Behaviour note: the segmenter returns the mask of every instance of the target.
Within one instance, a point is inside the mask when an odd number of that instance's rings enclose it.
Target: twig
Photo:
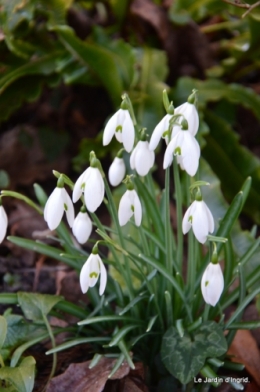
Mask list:
[[[245,8],[248,10],[242,15],[242,19],[243,18],[249,14],[253,9],[259,6],[260,6],[260,1],[258,1],[252,5],[246,3],[244,4],[241,3],[240,0],[235,0],[234,2],[230,0],[221,0],[224,2],[231,5],[241,8]]]

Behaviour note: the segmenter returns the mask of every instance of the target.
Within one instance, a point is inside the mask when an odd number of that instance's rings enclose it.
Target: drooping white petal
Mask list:
[[[142,208],[140,200],[135,190],[131,191],[134,193],[134,217],[136,226],[140,226],[141,225],[142,215]]]
[[[222,271],[220,265],[218,264],[209,263],[209,264],[203,274],[201,282],[201,289],[203,297],[206,303],[210,304],[211,306],[215,306],[219,300],[224,288],[224,280]]]
[[[163,168],[165,169],[171,165],[172,164],[175,147],[176,141],[175,139],[172,139],[168,145],[166,149],[164,157]]]
[[[195,136],[198,130],[199,124],[199,118],[197,110],[194,104],[189,104],[191,103],[187,102],[175,108],[174,113],[175,114],[183,114],[188,123],[188,131],[194,136]]]
[[[99,256],[100,273],[100,282],[99,293],[101,296],[104,292],[107,282],[107,272],[105,267],[100,257]]]
[[[86,243],[89,238],[92,231],[92,223],[87,213],[83,212],[85,213],[79,212],[75,219],[73,223],[72,230],[73,233],[79,243],[82,244]]]
[[[96,254],[91,253],[89,260],[89,282],[88,280],[89,287],[94,287],[98,280],[100,272],[99,256]]]
[[[206,242],[208,233],[209,233],[208,228],[208,224],[207,215],[205,210],[201,202],[197,202],[196,205],[196,209],[194,212],[194,214],[192,222],[192,228],[195,236],[199,242],[203,244]]]
[[[182,228],[183,234],[185,234],[190,230],[192,223],[191,225],[192,213],[192,209],[193,203],[187,210],[184,215],[182,223]]]
[[[127,223],[134,213],[132,207],[131,209],[132,204],[134,207],[134,202],[132,202],[131,197],[131,193],[132,191],[127,190],[122,197],[119,204],[118,214],[119,222],[120,226],[124,226]]]
[[[149,147],[150,150],[154,151],[158,145],[163,135],[163,133],[169,130],[169,122],[172,117],[173,116],[168,114],[164,116],[162,120],[158,123],[153,132],[150,140]]]
[[[66,213],[67,220],[70,227],[72,227],[74,220],[75,217],[74,208],[72,201],[70,197],[65,189],[66,188],[62,188],[62,196],[64,204],[64,209]]]
[[[200,150],[199,145],[197,141],[188,131],[184,131],[183,134],[184,138],[182,144],[182,155],[181,153],[182,161],[182,165],[184,169],[190,176],[194,176],[196,173],[198,169],[199,163]]]
[[[102,202],[104,198],[104,182],[101,174],[98,168],[96,168],[90,167],[91,171],[89,176],[86,182],[84,194],[84,197],[87,209],[91,212],[95,212]]]
[[[123,159],[121,158],[115,157],[115,158],[111,165],[109,169],[108,174],[109,181],[112,186],[117,186],[121,183],[124,178],[126,170],[125,164]]]
[[[133,122],[129,113],[127,109],[125,112],[125,116],[123,124],[122,135],[122,142],[124,147],[127,152],[131,152],[133,148],[134,144],[135,136],[135,132]]]
[[[118,116],[118,112],[116,112],[109,120],[106,125],[104,130],[103,137],[103,145],[105,146],[109,144],[114,136],[117,125]]]
[[[90,167],[83,172],[77,180],[74,186],[73,190],[72,199],[74,203],[78,201],[81,196],[83,191],[84,191],[84,187],[87,179],[91,172]]]
[[[206,211],[208,222],[208,229],[209,233],[213,233],[214,229],[214,219],[211,212],[208,207],[204,201],[202,201],[202,202],[204,206],[205,211]]]
[[[149,171],[152,167],[154,163],[155,156],[154,151],[149,151],[149,146],[147,141],[139,141],[137,144],[130,157],[130,165],[132,169],[135,169],[140,176],[144,176],[148,174]]]
[[[54,230],[57,228],[61,221],[64,211],[63,193],[62,188],[60,188],[56,187],[48,199],[44,209],[44,218],[47,223],[50,230]]]
[[[1,204],[0,209],[0,243],[1,243],[6,235],[7,228],[8,224],[8,219],[5,211],[3,206]]]
[[[80,275],[80,284],[82,292],[85,293],[88,291],[89,287],[89,277],[90,263],[90,259],[92,255],[92,253],[84,264],[81,270]]]

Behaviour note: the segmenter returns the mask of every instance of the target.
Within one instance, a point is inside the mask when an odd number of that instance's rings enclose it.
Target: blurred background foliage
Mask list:
[[[74,170],[81,170],[87,163],[89,153],[93,148],[101,159],[109,153],[115,154],[116,145],[103,149],[101,142],[101,132],[107,119],[120,104],[122,92],[127,91],[133,102],[139,124],[146,127],[150,134],[164,113],[161,96],[162,91],[165,87],[176,106],[185,101],[193,88],[199,89],[199,107],[201,123],[198,137],[203,147],[202,155],[221,182],[222,190],[229,201],[239,189],[247,176],[253,176],[252,189],[244,211],[256,222],[260,223],[260,129],[259,125],[260,113],[260,56],[260,7],[254,7],[254,1],[233,3],[217,0],[153,0],[108,0],[104,1],[62,0],[1,0],[0,61],[0,124],[2,134],[18,125],[24,127],[19,130],[19,141],[28,147],[32,136],[26,127],[30,124],[36,127],[40,145],[47,159],[52,163],[64,150],[71,148]],[[6,176],[8,168],[2,167]]]

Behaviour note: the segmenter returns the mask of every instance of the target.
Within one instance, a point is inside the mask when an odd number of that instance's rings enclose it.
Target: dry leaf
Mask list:
[[[95,367],[89,370],[89,365],[91,361],[75,364],[71,364],[66,371],[62,374],[52,379],[49,384],[46,391],[47,392],[102,392],[107,381],[109,375],[112,369],[116,362],[116,359],[107,358],[103,357]],[[129,366],[125,360],[117,371],[110,379],[120,379],[124,377],[128,374],[130,370]]]
[[[254,379],[260,388],[260,355],[258,347],[255,340],[249,330],[238,330],[232,343],[228,351],[228,354],[234,356],[234,362],[240,362],[244,364],[248,372]]]

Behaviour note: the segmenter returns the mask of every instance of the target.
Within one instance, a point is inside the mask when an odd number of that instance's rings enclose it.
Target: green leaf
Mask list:
[[[14,349],[19,345],[27,341],[34,338],[46,331],[38,326],[33,325],[33,324],[26,321],[23,316],[19,315],[11,314],[6,314],[5,317],[8,325],[6,338],[3,347],[7,349],[10,348]]]
[[[122,58],[120,54],[116,56],[114,51],[112,51],[108,48],[104,48],[100,46],[81,41],[70,27],[63,25],[65,26],[55,26],[54,30],[56,31],[61,42],[68,51],[84,65],[90,67],[93,72],[103,84],[108,91],[116,107],[119,104],[121,95],[126,87],[122,78],[122,73],[125,74],[119,64],[122,63]]]
[[[53,258],[61,261],[78,270],[82,264],[79,264],[78,260],[76,260],[69,258],[62,254],[62,251],[58,249],[37,241],[22,238],[13,236],[10,236],[6,238],[11,242],[23,248],[30,249],[39,253],[44,254]]]
[[[227,344],[223,334],[223,330],[218,324],[213,321],[205,321],[194,334],[192,338],[186,331],[182,338],[175,327],[170,327],[164,335],[162,340],[161,355],[162,360],[165,366],[172,375],[178,379],[179,379],[182,384],[186,384],[193,379],[203,367],[207,358],[210,357],[217,357],[224,354],[227,350]]]
[[[61,296],[57,296],[45,294],[18,292],[18,302],[21,307],[24,314],[27,319],[34,321],[43,321],[43,315],[46,316],[51,310],[55,305],[63,299]]]
[[[6,340],[7,330],[7,322],[5,318],[6,317],[0,316],[0,350],[1,350],[4,344],[5,338]]]
[[[35,359],[31,356],[30,356],[23,359],[19,367],[14,368],[6,367],[0,369],[0,379],[10,382],[14,386],[18,392],[32,392],[34,386],[35,368]]]
[[[260,186],[260,160],[244,147],[239,144],[237,137],[227,122],[218,116],[211,112],[207,111],[205,118],[210,128],[210,134],[205,137],[207,144],[202,152],[204,157],[208,162],[221,181],[223,192],[229,198],[233,197],[234,190],[238,190],[244,181],[248,176],[252,176],[252,186],[246,203],[244,209],[258,222],[260,222],[260,213],[259,209],[260,201],[259,191],[258,190]]]

